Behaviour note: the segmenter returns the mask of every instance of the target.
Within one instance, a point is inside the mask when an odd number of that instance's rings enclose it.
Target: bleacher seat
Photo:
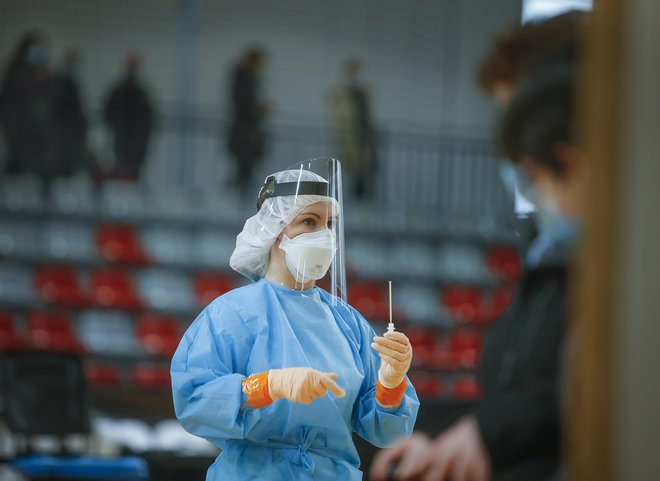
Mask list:
[[[217,268],[226,269],[229,265],[229,260],[236,244],[236,236],[216,230],[206,229],[198,233],[193,240],[193,250],[194,262],[203,268]]]
[[[94,187],[90,179],[86,177],[73,177],[71,178],[59,178],[52,181],[50,187],[50,196],[49,205],[53,212],[62,215],[78,215],[89,216],[94,215],[96,209],[96,205],[94,193]]]
[[[100,192],[99,203],[101,214],[106,217],[121,220],[137,220],[144,219],[148,204],[142,194],[140,186],[133,182],[118,180],[108,180],[103,185]]]
[[[93,302],[97,305],[103,307],[110,307],[118,309],[138,309],[142,307],[143,303],[137,293],[133,279],[127,271],[121,269],[101,268],[92,272],[91,277],[91,297]]]
[[[36,295],[33,285],[33,279],[32,270],[24,265],[8,262],[0,262],[0,302],[12,304],[16,303],[32,305],[35,301]]]
[[[134,368],[132,374],[133,383],[135,387],[143,389],[163,389],[170,390],[171,386],[170,371],[168,367],[156,365],[149,363],[139,363]]]
[[[428,365],[437,349],[437,335],[435,329],[428,327],[420,327],[410,326],[404,331],[409,340],[413,349],[413,362],[415,366],[424,366]]]
[[[452,369],[476,369],[478,363],[483,335],[482,331],[474,330],[456,330],[448,335],[446,341],[442,347],[436,351],[432,362],[435,368],[454,370]]]
[[[74,307],[82,307],[89,304],[89,299],[87,294],[80,285],[78,278],[78,274],[72,266],[43,266],[38,268],[35,275],[35,286],[40,296],[45,302]]]
[[[435,250],[428,242],[410,241],[401,241],[394,244],[389,250],[387,257],[390,268],[394,273],[406,273],[406,275],[418,276],[427,278],[432,276],[436,277],[438,273],[435,264]]]
[[[425,322],[432,322],[436,325],[444,325],[446,320],[442,317],[437,300],[437,289],[427,283],[403,283],[393,285],[393,293],[394,301],[401,309],[405,314],[406,318],[412,322],[418,321]]]
[[[482,395],[481,389],[476,379],[472,376],[462,376],[454,379],[452,392],[454,399],[467,401],[479,399]]]
[[[479,360],[479,355],[481,351],[481,343],[483,339],[483,332],[476,330],[459,330],[452,332],[449,336],[449,350],[456,355],[456,361],[461,368],[475,369]]]
[[[96,234],[96,244],[101,257],[111,262],[130,263],[132,264],[143,265],[150,261],[142,245],[139,233],[134,226],[125,224],[106,224],[98,227]]]
[[[141,238],[143,246],[149,257],[159,264],[168,265],[187,265],[191,263],[194,251],[191,236],[183,229],[152,227],[143,230]]]
[[[74,222],[68,221],[54,220],[44,224],[43,231],[44,252],[50,260],[74,262],[87,262],[92,261],[98,258],[94,241],[94,237],[92,227],[83,222]]]
[[[226,275],[207,273],[200,273],[195,277],[194,286],[194,291],[198,306],[200,307],[204,307],[221,295],[235,288],[236,287],[236,283],[233,277]]]
[[[121,381],[121,376],[120,371],[117,365],[111,363],[89,362],[86,366],[86,376],[90,385],[97,387],[115,387],[120,385]]]
[[[438,247],[435,257],[435,267],[443,278],[453,280],[457,282],[469,282],[478,281],[484,279],[487,273],[484,265],[483,254],[478,246],[474,245],[450,244],[445,244]]]
[[[384,282],[359,281],[349,284],[348,302],[366,318],[370,320],[378,320],[389,319],[389,301],[387,291],[387,284]]]
[[[27,319],[26,336],[29,347],[40,350],[54,351],[81,354],[84,352],[84,348],[78,339],[72,325],[71,320],[67,315],[59,312],[40,311],[30,312]]]
[[[137,336],[145,352],[154,355],[171,357],[178,346],[182,334],[181,329],[177,320],[169,316],[150,313],[142,315],[138,320],[137,327]]]
[[[498,277],[507,280],[515,280],[519,278],[522,272],[522,266],[520,256],[517,249],[512,246],[492,246],[487,249],[486,256],[486,264],[492,273]]]
[[[145,213],[151,219],[170,221],[187,221],[196,220],[197,214],[197,209],[192,196],[187,192],[169,188],[165,190],[157,190],[151,189],[149,192],[149,201],[145,206]]]
[[[346,259],[348,266],[355,270],[359,275],[367,277],[380,277],[387,276],[391,270],[387,266],[383,259],[387,259],[388,253],[387,246],[380,242],[376,242],[362,238],[348,239],[346,245]]]
[[[442,305],[448,312],[451,317],[463,322],[474,322],[481,317],[482,293],[480,287],[454,285],[443,288],[441,295]]]
[[[185,311],[194,308],[195,304],[193,296],[191,279],[186,274],[164,269],[149,269],[138,272],[136,276],[137,288],[140,296],[147,305],[155,309],[164,310],[174,310]]]
[[[44,203],[43,194],[43,184],[40,178],[36,176],[26,174],[24,175],[17,175],[7,176],[0,179],[0,210],[5,210],[10,212],[31,213],[38,213],[42,212]]]
[[[447,311],[449,316],[461,322],[479,324],[485,325],[493,322],[503,314],[511,302],[515,293],[515,289],[511,286],[505,286],[490,290],[474,286],[448,286],[443,289],[441,296],[443,308]]]
[[[78,315],[77,331],[79,337],[89,352],[106,355],[133,356],[141,352],[140,347],[136,339],[134,322],[131,316],[123,312],[99,310],[84,310]]]
[[[37,258],[41,254],[41,242],[39,229],[35,223],[23,220],[18,220],[0,219],[0,256],[7,257],[16,257],[30,259]]]
[[[17,331],[14,316],[10,310],[0,309],[0,352],[5,351],[9,351],[23,348],[25,346],[25,342]]]
[[[442,377],[437,373],[424,373],[412,372],[409,376],[411,382],[420,398],[431,399],[436,399],[442,395],[445,387]]]

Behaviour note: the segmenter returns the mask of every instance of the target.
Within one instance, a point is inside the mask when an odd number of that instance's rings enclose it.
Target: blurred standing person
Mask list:
[[[524,274],[516,299],[507,313],[488,330],[480,360],[479,378],[483,391],[483,398],[460,413],[434,438],[419,432],[378,454],[372,469],[372,480],[383,481],[394,464],[398,466],[395,479],[420,479],[426,481],[521,481],[549,479],[558,469],[561,449],[560,401],[561,397],[561,370],[567,309],[568,270],[579,235],[581,219],[580,196],[586,181],[586,160],[575,140],[573,89],[580,56],[580,32],[588,20],[586,15],[567,14],[538,24],[529,24],[508,32],[496,42],[494,52],[483,63],[480,70],[481,85],[505,107],[499,126],[498,139],[503,152],[510,161],[505,164],[522,193],[536,204],[539,234],[527,251]]]
[[[7,155],[5,169],[6,173],[31,173],[48,177],[53,167],[53,126],[55,122],[54,115],[54,86],[53,77],[48,66],[49,53],[47,44],[41,33],[35,31],[25,34],[18,45],[5,73],[0,90],[0,121],[7,144]]]
[[[341,159],[352,181],[354,193],[358,199],[365,199],[371,194],[368,189],[369,179],[373,177],[374,171],[377,165],[377,145],[376,131],[372,115],[370,96],[366,87],[361,83],[360,76],[362,65],[358,60],[348,60],[344,66],[345,76],[345,82],[334,95],[333,104]]]
[[[105,105],[105,119],[114,136],[115,165],[114,176],[125,179],[134,180],[139,180],[140,171],[145,161],[150,137],[153,126],[153,111],[147,91],[139,79],[139,74],[142,63],[140,56],[134,52],[126,56],[124,77],[113,87]]]
[[[263,156],[266,140],[264,124],[267,113],[267,105],[260,92],[262,74],[266,56],[264,51],[256,47],[248,50],[243,54],[232,74],[231,87],[231,120],[229,134],[229,150],[233,156],[236,163],[235,174],[235,181],[242,194],[247,194],[255,168]]]
[[[79,85],[79,74],[80,54],[77,50],[71,49],[65,55],[62,66],[56,77],[56,90],[57,94],[56,109],[57,122],[55,126],[57,131],[56,142],[56,158],[57,170],[60,175],[69,176],[85,166],[88,154],[86,142],[87,120],[84,113]]]

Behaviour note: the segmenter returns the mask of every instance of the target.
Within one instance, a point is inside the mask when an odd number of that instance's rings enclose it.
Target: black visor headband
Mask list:
[[[259,211],[263,203],[266,199],[281,196],[304,195],[312,195],[329,196],[328,193],[329,184],[325,182],[310,181],[290,182],[278,183],[273,176],[269,176],[266,180],[265,184],[260,189],[257,201],[257,211]]]

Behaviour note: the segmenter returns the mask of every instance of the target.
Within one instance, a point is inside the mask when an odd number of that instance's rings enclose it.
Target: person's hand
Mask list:
[[[432,445],[432,441],[428,435],[422,432],[415,432],[410,437],[401,439],[385,449],[379,451],[375,457],[370,469],[370,477],[372,481],[386,481],[390,479],[389,476],[392,469],[396,466],[395,475],[395,479],[402,479],[397,474],[402,472],[406,472],[412,475],[419,474],[415,467],[419,465],[422,459],[427,460],[426,452]]]
[[[417,479],[424,481],[490,481],[492,477],[492,470],[489,456],[483,445],[476,420],[472,415],[461,419],[434,440],[431,447],[425,451],[423,456],[417,460],[417,465],[411,468],[400,466],[395,479],[399,480]]]
[[[268,378],[269,395],[273,401],[282,398],[294,402],[309,404],[319,397],[325,396],[328,390],[332,391],[337,397],[343,397],[345,394],[344,390],[335,382],[339,376],[335,373],[325,373],[309,368],[298,367],[298,368],[273,369],[269,371]]]
[[[400,385],[409,369],[411,365],[413,353],[409,340],[402,332],[388,332],[381,336],[376,336],[371,346],[378,352],[381,359],[381,365],[379,371],[379,380],[386,388],[394,388]]]

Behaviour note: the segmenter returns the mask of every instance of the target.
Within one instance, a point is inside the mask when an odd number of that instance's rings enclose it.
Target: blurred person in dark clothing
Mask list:
[[[377,155],[376,132],[373,121],[370,97],[367,88],[361,83],[360,76],[362,65],[358,60],[350,60],[344,65],[345,77],[345,84],[338,90],[333,99],[340,153],[340,157],[353,186],[353,191],[357,198],[362,199],[368,197],[370,193],[368,188],[377,166]]]
[[[266,141],[265,120],[267,113],[267,104],[261,96],[260,87],[262,73],[265,61],[265,52],[258,48],[251,48],[244,53],[232,74],[230,98],[231,104],[231,121],[229,130],[228,147],[236,163],[235,174],[235,182],[243,194],[247,194],[255,168],[263,156]]]
[[[65,55],[63,63],[55,78],[57,99],[55,110],[57,121],[54,127],[56,131],[56,168],[59,175],[70,175],[86,166],[88,153],[86,143],[87,120],[85,116],[80,93],[79,82],[79,75],[80,53],[75,50],[69,50]]]
[[[113,175],[115,177],[131,180],[138,180],[141,170],[146,158],[150,137],[154,123],[152,107],[147,91],[140,81],[139,76],[141,65],[141,57],[134,52],[126,56],[124,77],[113,87],[105,105],[104,113],[105,119],[114,136],[115,165]]]
[[[54,80],[48,65],[49,53],[47,44],[43,36],[38,32],[30,32],[22,38],[5,72],[0,89],[0,121],[7,145],[7,156],[4,169],[6,173],[31,173],[50,178],[55,166],[54,157],[54,135],[56,93]]]
[[[520,190],[537,206],[540,233],[530,247],[525,260],[525,272],[515,301],[506,314],[488,330],[480,362],[479,378],[483,391],[483,398],[447,422],[448,426],[434,438],[424,433],[417,433],[380,453],[372,467],[372,479],[383,480],[393,465],[398,465],[394,479],[419,479],[427,481],[521,481],[550,479],[558,469],[561,449],[560,392],[567,295],[567,272],[578,236],[581,214],[579,199],[586,177],[585,159],[574,139],[573,112],[573,92],[577,46],[572,39],[564,43],[553,43],[557,49],[539,48],[539,57],[523,56],[527,62],[509,79],[508,92],[498,134],[500,146],[509,159]],[[524,26],[519,29],[526,36],[528,32]]]

